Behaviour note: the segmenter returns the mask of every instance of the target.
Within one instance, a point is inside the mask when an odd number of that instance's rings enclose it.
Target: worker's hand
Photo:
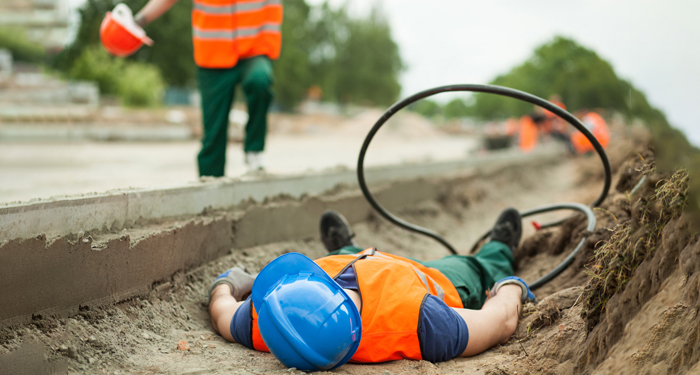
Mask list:
[[[115,7],[112,12],[112,17],[131,33],[136,36],[139,37],[146,34],[142,27],[146,23],[140,24],[135,20],[131,9],[127,5],[123,3],[118,3]]]
[[[251,275],[239,267],[234,267],[219,275],[216,279],[215,279],[209,291],[210,295],[216,287],[222,284],[226,284],[230,286],[232,290],[232,295],[237,301],[241,301],[251,294],[253,284],[257,275]]]
[[[522,303],[529,302],[537,302],[535,295],[531,292],[527,284],[520,278],[516,276],[511,276],[504,278],[495,283],[489,293],[489,298],[494,297],[497,293],[498,289],[503,286],[509,284],[515,284],[521,287],[522,291],[521,301]]]

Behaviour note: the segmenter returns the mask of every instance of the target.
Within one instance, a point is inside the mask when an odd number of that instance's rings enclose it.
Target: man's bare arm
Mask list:
[[[178,0],[150,0],[136,15],[134,18],[135,22],[140,26],[143,27],[158,18],[172,7]]]
[[[230,325],[234,315],[237,310],[245,301],[238,301],[232,296],[230,286],[223,284],[216,287],[212,292],[209,309],[212,325],[215,331],[222,336],[228,341],[232,342],[236,342],[233,337],[230,330]]]
[[[521,299],[522,291],[521,286],[511,284],[501,286],[494,298],[489,298],[480,310],[474,310],[458,308],[453,308],[466,322],[469,332],[469,338],[466,350],[460,355],[464,357],[476,355],[498,344],[507,342],[516,330],[520,312],[522,307]]]

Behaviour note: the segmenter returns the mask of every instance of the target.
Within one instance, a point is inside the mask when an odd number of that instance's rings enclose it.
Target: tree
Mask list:
[[[455,98],[446,104],[443,110],[444,117],[449,119],[460,118],[466,117],[470,115],[470,109],[462,98]]]
[[[322,88],[325,100],[360,104],[385,105],[394,102],[400,93],[398,78],[403,66],[396,43],[392,40],[390,28],[385,18],[376,10],[365,18],[351,19],[344,8],[332,9],[327,2],[312,8],[303,0],[284,0],[283,40],[280,58],[274,62],[276,102],[283,109],[291,110],[304,98],[309,87],[316,84]],[[166,83],[171,86],[194,86],[196,69],[193,59],[190,21],[192,4],[188,1],[180,1],[163,16],[146,27],[147,34],[155,41],[153,47],[144,47],[125,61],[150,64],[156,66]],[[54,59],[53,68],[70,73],[74,64],[89,48],[99,45],[99,27],[105,13],[110,10],[119,2],[123,2],[135,11],[141,9],[148,0],[88,0],[80,10],[81,23],[75,41]]]
[[[156,66],[166,83],[172,86],[194,86],[196,70],[193,57],[193,47],[191,37],[190,15],[192,6],[191,1],[179,1],[167,12],[160,18],[146,27],[146,32],[154,41],[154,45],[150,47],[144,47],[126,60],[148,63]],[[123,2],[135,12],[139,10],[146,4],[148,0],[88,0],[80,9],[80,25],[74,42],[56,56],[52,64],[54,68],[64,71],[70,71],[71,67],[87,48],[100,44],[99,29],[105,13],[112,10],[117,3]]]
[[[302,0],[286,0],[284,4],[284,15],[282,29],[283,41],[279,59],[274,63],[276,102],[284,109],[293,109],[295,105],[305,97],[306,91],[310,85],[309,50],[312,43],[309,39],[310,28],[309,15],[311,8]]]
[[[378,105],[389,105],[396,101],[401,89],[398,77],[403,68],[403,64],[399,54],[398,47],[392,38],[390,29],[386,18],[375,8],[367,19],[349,20],[347,26],[347,38],[339,38],[336,53],[337,58],[336,81],[334,93],[335,99],[342,103],[352,103]]]
[[[2,27],[0,30],[0,48],[9,50],[12,54],[14,60],[18,61],[34,63],[40,63],[46,61],[46,52],[44,48],[41,44],[31,41],[27,36],[26,30],[15,27]]]
[[[700,181],[700,151],[691,145],[682,133],[669,124],[663,112],[651,105],[643,93],[634,87],[630,82],[619,78],[610,63],[601,58],[593,51],[585,48],[570,39],[556,37],[554,40],[537,48],[529,59],[506,74],[497,77],[490,83],[518,89],[546,98],[553,94],[560,94],[569,111],[585,108],[603,108],[624,114],[630,119],[635,118],[642,120],[651,131],[657,153],[656,164],[662,171],[682,167],[689,169],[691,185],[688,197],[690,202],[688,206],[697,210],[700,206],[700,184],[692,181]],[[512,99],[488,94],[475,94],[475,102],[472,110],[478,116],[486,119],[503,118],[522,115],[532,111],[532,105]]]
[[[522,90],[546,98],[553,94],[559,94],[569,109],[574,110],[582,108],[606,108],[632,115],[638,110],[647,111],[648,105],[640,92],[633,88],[629,82],[619,79],[610,64],[601,58],[593,51],[579,45],[571,39],[556,37],[553,41],[537,48],[529,59],[506,74],[497,77],[490,83]],[[475,95],[474,113],[481,118],[501,118],[522,115],[533,111],[530,104],[512,99],[481,93]],[[629,99],[631,90],[639,104],[647,108],[632,109]]]
[[[426,99],[422,99],[408,106],[408,109],[415,112],[420,114],[425,117],[430,118],[434,117],[442,113],[443,110],[440,105],[436,102],[432,100]]]

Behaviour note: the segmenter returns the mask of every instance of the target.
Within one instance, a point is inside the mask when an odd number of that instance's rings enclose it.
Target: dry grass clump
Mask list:
[[[641,197],[636,202],[634,212],[631,219],[617,224],[612,230],[612,236],[596,250],[593,260],[592,265],[587,272],[591,277],[585,288],[583,297],[585,302],[583,315],[586,319],[587,327],[589,331],[597,324],[610,298],[617,292],[623,290],[626,284],[632,276],[639,265],[655,251],[663,229],[667,223],[673,219],[680,217],[687,202],[687,195],[689,178],[686,170],[681,169],[675,172],[670,178],[659,181],[653,194]],[[632,199],[628,194],[627,199]]]

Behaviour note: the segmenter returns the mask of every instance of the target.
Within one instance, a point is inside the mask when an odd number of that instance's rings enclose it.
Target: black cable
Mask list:
[[[611,167],[606,153],[596,138],[579,120],[568,112],[548,101],[533,95],[517,90],[500,86],[471,84],[458,84],[438,87],[422,91],[406,98],[392,105],[377,121],[367,135],[362,145],[358,159],[357,170],[358,182],[363,194],[371,206],[382,216],[390,222],[404,229],[431,237],[443,245],[453,254],[457,254],[456,250],[449,242],[436,232],[405,221],[388,212],[374,197],[368,189],[364,174],[364,161],[367,150],[371,141],[380,128],[398,111],[419,100],[439,93],[463,91],[489,93],[513,98],[539,106],[555,114],[566,121],[580,131],[590,141],[601,160],[605,174],[604,185],[600,195],[590,206],[595,208],[602,203],[610,189],[612,176]],[[553,210],[561,209],[565,204],[546,206]],[[542,227],[550,227],[560,224],[562,220],[546,224]],[[584,237],[575,252],[583,245]],[[537,285],[538,287],[551,279],[551,278]],[[579,204],[573,202],[569,208]],[[557,273],[558,275],[568,264]],[[482,239],[489,235],[489,231]],[[526,212],[532,215],[531,210]],[[589,227],[591,222],[589,217]]]

